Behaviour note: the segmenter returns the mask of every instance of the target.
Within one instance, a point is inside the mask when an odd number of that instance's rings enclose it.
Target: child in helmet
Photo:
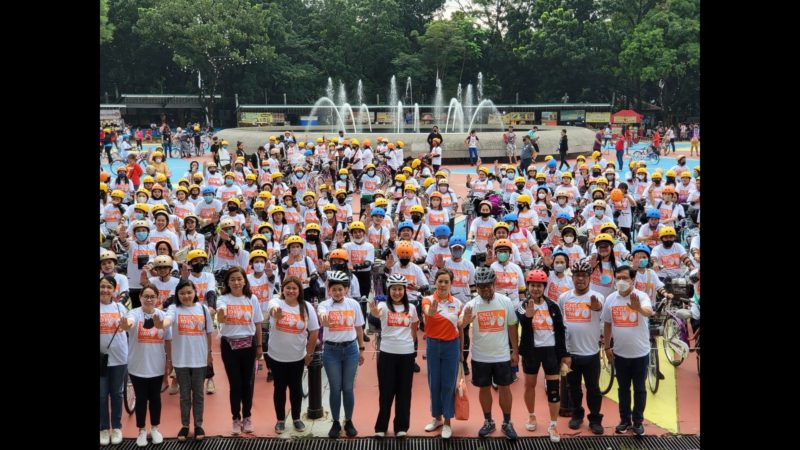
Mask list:
[[[534,197],[531,191],[525,187],[525,180],[523,176],[518,176],[514,178],[515,191],[510,194],[508,203],[509,211],[515,211],[518,209],[517,202],[517,198],[522,195],[526,195],[529,197]]]
[[[436,191],[429,196],[429,210],[426,216],[425,225],[430,229],[436,228],[440,225],[448,226],[450,219],[449,211],[443,207],[442,201],[443,197],[441,193]]]
[[[490,269],[495,272],[497,279],[495,286],[498,293],[505,295],[510,298],[515,309],[519,306],[520,300],[520,293],[524,293],[526,289],[525,284],[525,278],[519,265],[511,261],[512,250],[515,246],[509,239],[499,239],[495,241],[493,250],[497,260],[491,264]]]
[[[658,245],[658,238],[660,230],[665,226],[660,223],[660,213],[658,209],[652,208],[648,208],[645,213],[647,223],[640,227],[636,238],[636,242],[646,243],[650,247],[652,248]]]
[[[302,281],[304,292],[304,299],[308,302],[312,297],[312,290],[308,288],[311,282],[316,282],[318,275],[314,261],[306,255],[303,249],[306,241],[297,235],[291,235],[286,240],[286,247],[289,253],[282,260],[282,272],[287,276],[294,276]]]
[[[566,277],[565,270],[569,267],[570,259],[568,254],[562,250],[557,250],[553,252],[551,266],[553,270],[549,272],[548,279],[548,283],[545,292],[546,297],[553,302],[558,302],[559,296],[564,293],[574,288],[572,277]]]
[[[235,174],[232,172],[226,172],[224,176],[224,186],[218,187],[216,194],[217,198],[221,200],[222,202],[226,202],[230,199],[235,197],[241,199],[242,197],[242,193],[241,189],[235,182]]]
[[[510,213],[503,218],[509,229],[507,237],[518,248],[522,268],[530,268],[533,264],[534,253],[540,257],[544,255],[537,244],[533,232],[519,226],[518,214]]]
[[[414,238],[414,234],[416,229],[414,225],[411,221],[404,221],[399,224],[397,229],[399,234],[397,242],[398,246],[400,242],[407,241],[411,243],[413,248],[413,256],[412,260],[417,264],[423,264],[427,256],[427,252],[423,244]],[[393,251],[393,257],[397,258],[395,241],[390,237],[389,246]]]
[[[445,266],[445,260],[446,260],[452,257],[449,245],[450,231],[449,227],[443,223],[434,228],[434,236],[437,240],[437,243],[430,246],[425,262],[430,269],[432,279],[435,279],[436,273],[437,271]]]
[[[472,221],[468,234],[467,240],[469,244],[474,244],[472,251],[472,261],[476,266],[481,265],[478,261],[477,255],[482,254],[486,255],[487,249],[487,245],[492,234],[494,226],[497,222],[491,215],[492,207],[491,203],[487,201],[481,201],[477,210],[479,217]]]

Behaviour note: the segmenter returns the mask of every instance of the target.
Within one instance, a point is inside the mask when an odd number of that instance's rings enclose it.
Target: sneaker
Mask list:
[[[583,422],[583,418],[572,417],[568,424],[569,429],[578,430]]]
[[[187,439],[189,432],[189,428],[184,426],[180,430],[177,436],[177,438],[179,442],[183,442]]]
[[[200,426],[196,426],[194,432],[195,440],[200,441],[204,439],[205,437],[205,433],[202,427]]]
[[[419,373],[421,369],[419,365],[415,362],[414,364],[413,371],[415,373]]]
[[[529,414],[529,418],[528,421],[525,426],[526,430],[530,431],[534,431],[537,429],[537,425],[536,418],[535,414]]]
[[[665,379],[665,375],[659,370],[657,374],[657,378],[660,380],[664,380]]]
[[[208,378],[206,390],[207,394],[214,394],[215,392],[215,385],[213,381],[214,380],[210,378],[209,380]]]
[[[489,419],[486,419],[484,424],[483,426],[479,431],[479,436],[480,438],[484,438],[496,430],[496,425],[494,421]]]
[[[254,431],[253,425],[252,422],[251,417],[247,417],[242,420],[242,431],[245,433],[253,433]]]
[[[274,428],[275,432],[278,434],[282,434],[285,430],[285,423],[284,421],[280,421],[278,422],[277,422]]]
[[[152,425],[150,432],[152,439],[152,443],[155,445],[161,444],[163,441],[163,437],[161,433],[159,431],[157,427],[153,426]]]
[[[442,428],[441,438],[444,439],[449,439],[452,435],[452,430],[450,426],[445,424]]]
[[[298,419],[293,421],[293,424],[295,431],[305,431],[305,425],[303,421]]]
[[[633,430],[635,434],[635,435],[640,436],[644,435],[645,431],[644,427],[642,423],[638,423],[640,424],[634,424],[633,426]]]
[[[178,394],[179,390],[179,386],[177,382],[175,382],[169,387],[168,392],[169,395],[173,395]]]
[[[370,342],[371,339],[370,339],[368,335],[364,334],[366,335],[363,335],[363,341],[366,342]]]
[[[148,445],[147,433],[146,429],[140,429],[139,432],[138,436],[136,440],[136,445],[139,447],[144,447]]]
[[[631,424],[628,422],[621,422],[620,424],[616,426],[615,431],[618,434],[622,434],[626,433],[630,428],[631,430]]]
[[[232,432],[231,430],[232,435],[236,436],[240,434],[242,430],[242,421],[237,419],[234,419],[232,423]]]
[[[554,443],[556,443],[560,442],[560,436],[558,432],[556,424],[551,424],[548,428],[548,432],[550,437],[550,441]]]
[[[405,431],[400,431],[396,433],[396,437],[399,438],[403,438],[407,436],[407,432]]]
[[[513,423],[510,422],[502,424],[501,429],[502,431],[505,435],[510,441],[514,441],[516,440],[518,436],[516,432],[513,427]]]
[[[110,444],[110,434],[108,430],[101,430],[100,433],[100,445],[105,446]]]
[[[330,429],[328,434],[329,438],[339,438],[341,430],[341,425],[339,421],[333,421],[333,423],[331,429]]]
[[[429,424],[425,426],[424,430],[427,432],[431,432],[437,429],[442,426],[444,425],[443,421],[434,418]]]
[[[597,435],[601,435],[604,433],[604,429],[600,423],[596,422],[589,424],[589,429],[590,427],[591,432]]]
[[[385,432],[375,432],[374,435],[375,438],[378,439],[383,439],[385,436]]]
[[[112,429],[111,435],[110,442],[112,445],[116,445],[121,443],[123,439],[121,429]]]
[[[274,378],[272,372],[270,371],[269,370],[266,379],[267,382],[272,382]]]
[[[345,423],[344,429],[348,437],[355,437],[358,433],[354,426],[352,422],[352,420],[346,420]]]

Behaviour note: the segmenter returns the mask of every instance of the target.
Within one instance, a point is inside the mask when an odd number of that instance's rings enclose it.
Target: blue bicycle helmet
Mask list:
[[[654,208],[648,208],[646,212],[646,217],[647,219],[654,218],[659,218],[660,220],[660,213],[658,209]]]
[[[375,207],[371,212],[371,216],[378,216],[385,217],[386,213],[384,208],[379,207]]]
[[[550,159],[552,160],[548,161],[547,166],[550,168],[555,168],[557,165],[557,163],[555,159]]]
[[[554,260],[556,256],[561,255],[566,257],[567,261],[569,261],[569,254],[564,251],[565,250],[559,249],[552,253],[552,256]]]
[[[451,247],[456,246],[460,246],[466,248],[466,241],[464,237],[462,236],[454,236],[450,238],[449,245]]]
[[[565,212],[561,212],[556,216],[556,220],[560,219],[564,219],[568,221],[568,222],[572,220],[572,218],[569,214]]]
[[[310,150],[307,150],[304,152],[304,156],[312,156],[313,154],[314,153]]]
[[[450,230],[448,226],[446,225],[440,225],[435,228],[434,233],[435,237],[439,238],[440,237],[445,237],[449,238],[450,236]]]
[[[503,218],[503,221],[508,223],[509,222],[516,222],[518,221],[518,217],[516,213],[508,213],[510,214],[506,214]]]
[[[634,245],[632,249],[631,254],[634,255],[638,252],[645,252],[649,258],[651,254],[651,251],[648,245],[641,243]]]
[[[414,228],[413,222],[405,220],[407,221],[402,221],[402,222],[398,224],[398,232],[402,231],[405,228],[409,228],[413,230]]]
[[[214,188],[210,186],[207,186],[202,189],[202,195],[211,194],[215,194],[215,190]]]

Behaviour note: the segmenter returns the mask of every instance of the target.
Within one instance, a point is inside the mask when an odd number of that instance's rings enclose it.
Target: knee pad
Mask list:
[[[546,380],[546,387],[548,402],[554,403],[560,402],[559,387],[559,380]]]

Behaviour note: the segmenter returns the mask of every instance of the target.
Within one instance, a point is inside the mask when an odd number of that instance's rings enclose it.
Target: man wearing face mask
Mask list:
[[[650,350],[649,318],[654,314],[651,301],[647,294],[632,287],[635,271],[629,266],[621,266],[616,269],[617,290],[606,297],[601,317],[604,327],[603,337],[604,349],[609,360],[614,362],[618,384],[620,423],[615,430],[620,435],[631,429],[639,436],[644,434],[643,418],[647,397],[645,383]],[[633,408],[631,408],[631,384],[633,384],[634,397]],[[610,345],[613,337],[613,349]]]
[[[223,184],[223,176],[219,173],[216,162],[209,162],[204,164],[204,177],[207,186],[216,187],[221,187]]]
[[[369,216],[369,211],[374,198],[374,194],[380,185],[382,181],[380,177],[376,175],[376,168],[372,163],[366,165],[366,173],[362,175],[360,180],[361,186],[361,195],[359,220],[365,215]]]
[[[200,229],[197,231],[206,232],[204,228],[214,225],[218,222],[222,208],[222,203],[216,199],[214,194],[215,190],[212,186],[208,186],[202,189],[203,201],[196,206],[194,213],[200,218]]]
[[[434,233],[438,243],[430,246],[425,262],[428,267],[430,267],[431,279],[435,279],[438,270],[445,267],[446,260],[451,258],[452,256],[449,244],[450,230],[447,225],[440,225],[435,228]]]
[[[681,276],[681,262],[688,267],[690,271],[696,269],[685,249],[681,244],[676,242],[677,234],[675,228],[668,226],[664,226],[659,232],[659,237],[661,244],[652,249],[653,266],[659,277],[666,278],[666,277],[673,278]]]
[[[470,175],[467,176],[467,187],[471,189],[473,194],[474,199],[473,202],[474,210],[478,211],[480,208],[480,204],[484,199],[488,193],[494,190],[494,183],[492,180],[488,179],[489,169],[485,167],[480,167],[478,170],[478,180],[472,180]]]
[[[602,399],[599,386],[600,364],[598,345],[601,335],[601,316],[605,298],[601,293],[591,290],[589,281],[592,268],[589,262],[577,259],[571,266],[572,278],[574,288],[561,294],[558,300],[558,304],[563,314],[566,331],[566,348],[571,357],[571,370],[567,375],[567,381],[570,393],[570,406],[573,415],[569,423],[569,429],[578,430],[583,422],[585,411],[582,405],[583,392],[581,386],[582,379],[586,386],[586,401],[589,411],[588,418],[590,431],[595,434],[603,434],[601,407]]]
[[[562,251],[567,253],[570,261],[573,261],[585,258],[586,254],[581,246],[577,244],[577,229],[572,225],[566,224],[560,231],[562,244],[554,248],[554,251]]]

